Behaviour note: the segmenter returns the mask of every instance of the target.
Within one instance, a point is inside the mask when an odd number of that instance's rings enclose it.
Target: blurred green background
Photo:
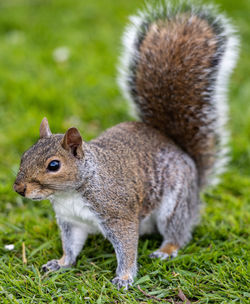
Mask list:
[[[122,121],[131,119],[128,113],[127,106],[117,87],[116,80],[116,67],[120,50],[120,38],[129,15],[134,14],[138,8],[143,7],[143,1],[135,0],[99,1],[65,0],[0,0],[0,212],[0,294],[7,303],[74,302],[83,301],[93,303],[112,303],[147,301],[154,304],[154,300],[147,297],[135,289],[128,294],[115,291],[109,282],[115,269],[115,259],[111,245],[100,236],[91,238],[75,269],[67,273],[61,273],[43,278],[39,271],[41,264],[60,255],[61,247],[52,209],[48,202],[31,202],[17,196],[11,188],[19,165],[21,154],[38,139],[38,131],[41,120],[45,115],[48,119],[53,133],[62,133],[71,126],[78,127],[86,141],[94,137],[103,130]],[[232,78],[229,90],[230,102],[230,121],[232,157],[228,172],[223,176],[221,185],[214,190],[207,192],[204,198],[208,203],[201,223],[194,233],[194,239],[175,261],[162,262],[149,260],[147,256],[159,243],[159,239],[152,238],[140,243],[139,251],[141,268],[138,275],[139,283],[159,298],[176,296],[178,288],[182,288],[190,298],[201,303],[215,302],[226,303],[234,301],[243,303],[249,296],[247,289],[246,255],[249,248],[247,241],[248,231],[250,188],[250,62],[249,58],[250,46],[250,0],[219,0],[215,2],[232,18],[238,30],[241,41],[239,61]],[[28,264],[23,266],[21,243],[25,241]],[[15,243],[15,251],[7,252],[4,248],[4,244]]]

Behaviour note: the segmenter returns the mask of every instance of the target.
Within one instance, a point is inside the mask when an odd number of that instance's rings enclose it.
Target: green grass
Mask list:
[[[147,255],[161,243],[158,235],[141,239],[139,245],[139,270],[136,283],[129,292],[117,291],[110,282],[114,274],[116,263],[113,248],[102,236],[90,237],[78,260],[76,267],[68,271],[44,275],[40,270],[43,262],[61,256],[61,244],[54,214],[49,202],[33,202],[22,198],[13,192],[12,188],[22,152],[37,140],[40,121],[44,116],[48,117],[53,132],[63,132],[72,125],[78,127],[86,140],[93,138],[106,128],[122,121],[130,119],[126,105],[118,90],[116,83],[116,64],[119,52],[120,36],[129,15],[142,5],[142,1],[136,0],[117,1],[47,0],[9,0],[0,2],[0,194],[0,303],[158,303],[155,299],[151,299],[136,288],[138,284],[148,294],[153,295],[159,299],[172,298],[176,301],[181,301],[177,295],[180,288],[191,301],[202,303],[249,303],[250,292],[247,266],[249,259],[249,228],[250,172],[250,62],[249,58],[250,42],[250,24],[249,20],[250,4],[249,0],[218,0],[223,10],[234,19],[241,37],[241,51],[239,63],[233,76],[230,89],[230,119],[232,158],[228,172],[223,176],[221,185],[204,194],[205,207],[202,212],[202,220],[194,232],[193,240],[182,250],[177,258],[165,262],[150,259]],[[69,61],[57,64],[52,57],[53,49],[66,45],[70,51]],[[27,266],[22,263],[22,242],[26,245]],[[15,244],[15,249],[9,252],[4,249],[5,244]]]

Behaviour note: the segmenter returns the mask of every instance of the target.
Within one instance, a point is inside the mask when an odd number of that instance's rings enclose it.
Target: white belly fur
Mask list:
[[[68,222],[78,225],[83,225],[84,227],[88,226],[88,232],[93,234],[98,233],[102,231],[99,221],[96,215],[90,210],[88,206],[88,202],[77,192],[60,192],[55,194],[51,197],[51,201],[56,214],[56,217]]]

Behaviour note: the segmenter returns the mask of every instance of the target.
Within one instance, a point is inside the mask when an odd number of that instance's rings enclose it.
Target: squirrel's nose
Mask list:
[[[16,192],[23,196],[25,196],[26,189],[26,185],[21,183],[22,184],[19,184],[15,183],[13,187]]]

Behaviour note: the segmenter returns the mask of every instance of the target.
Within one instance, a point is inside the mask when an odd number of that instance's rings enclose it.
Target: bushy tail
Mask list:
[[[236,61],[238,40],[230,23],[224,16],[218,14],[212,6],[196,6],[186,2],[181,2],[177,5],[168,5],[169,1],[148,8],[143,12],[139,12],[137,16],[131,17],[131,24],[127,27],[123,40],[124,51],[121,60],[119,82],[125,96],[134,102],[138,115],[142,121],[160,130],[170,137],[195,160],[198,169],[201,187],[216,181],[215,176],[222,172],[227,159],[227,150],[226,146],[228,135],[224,128],[227,116],[226,91],[229,77]]]

